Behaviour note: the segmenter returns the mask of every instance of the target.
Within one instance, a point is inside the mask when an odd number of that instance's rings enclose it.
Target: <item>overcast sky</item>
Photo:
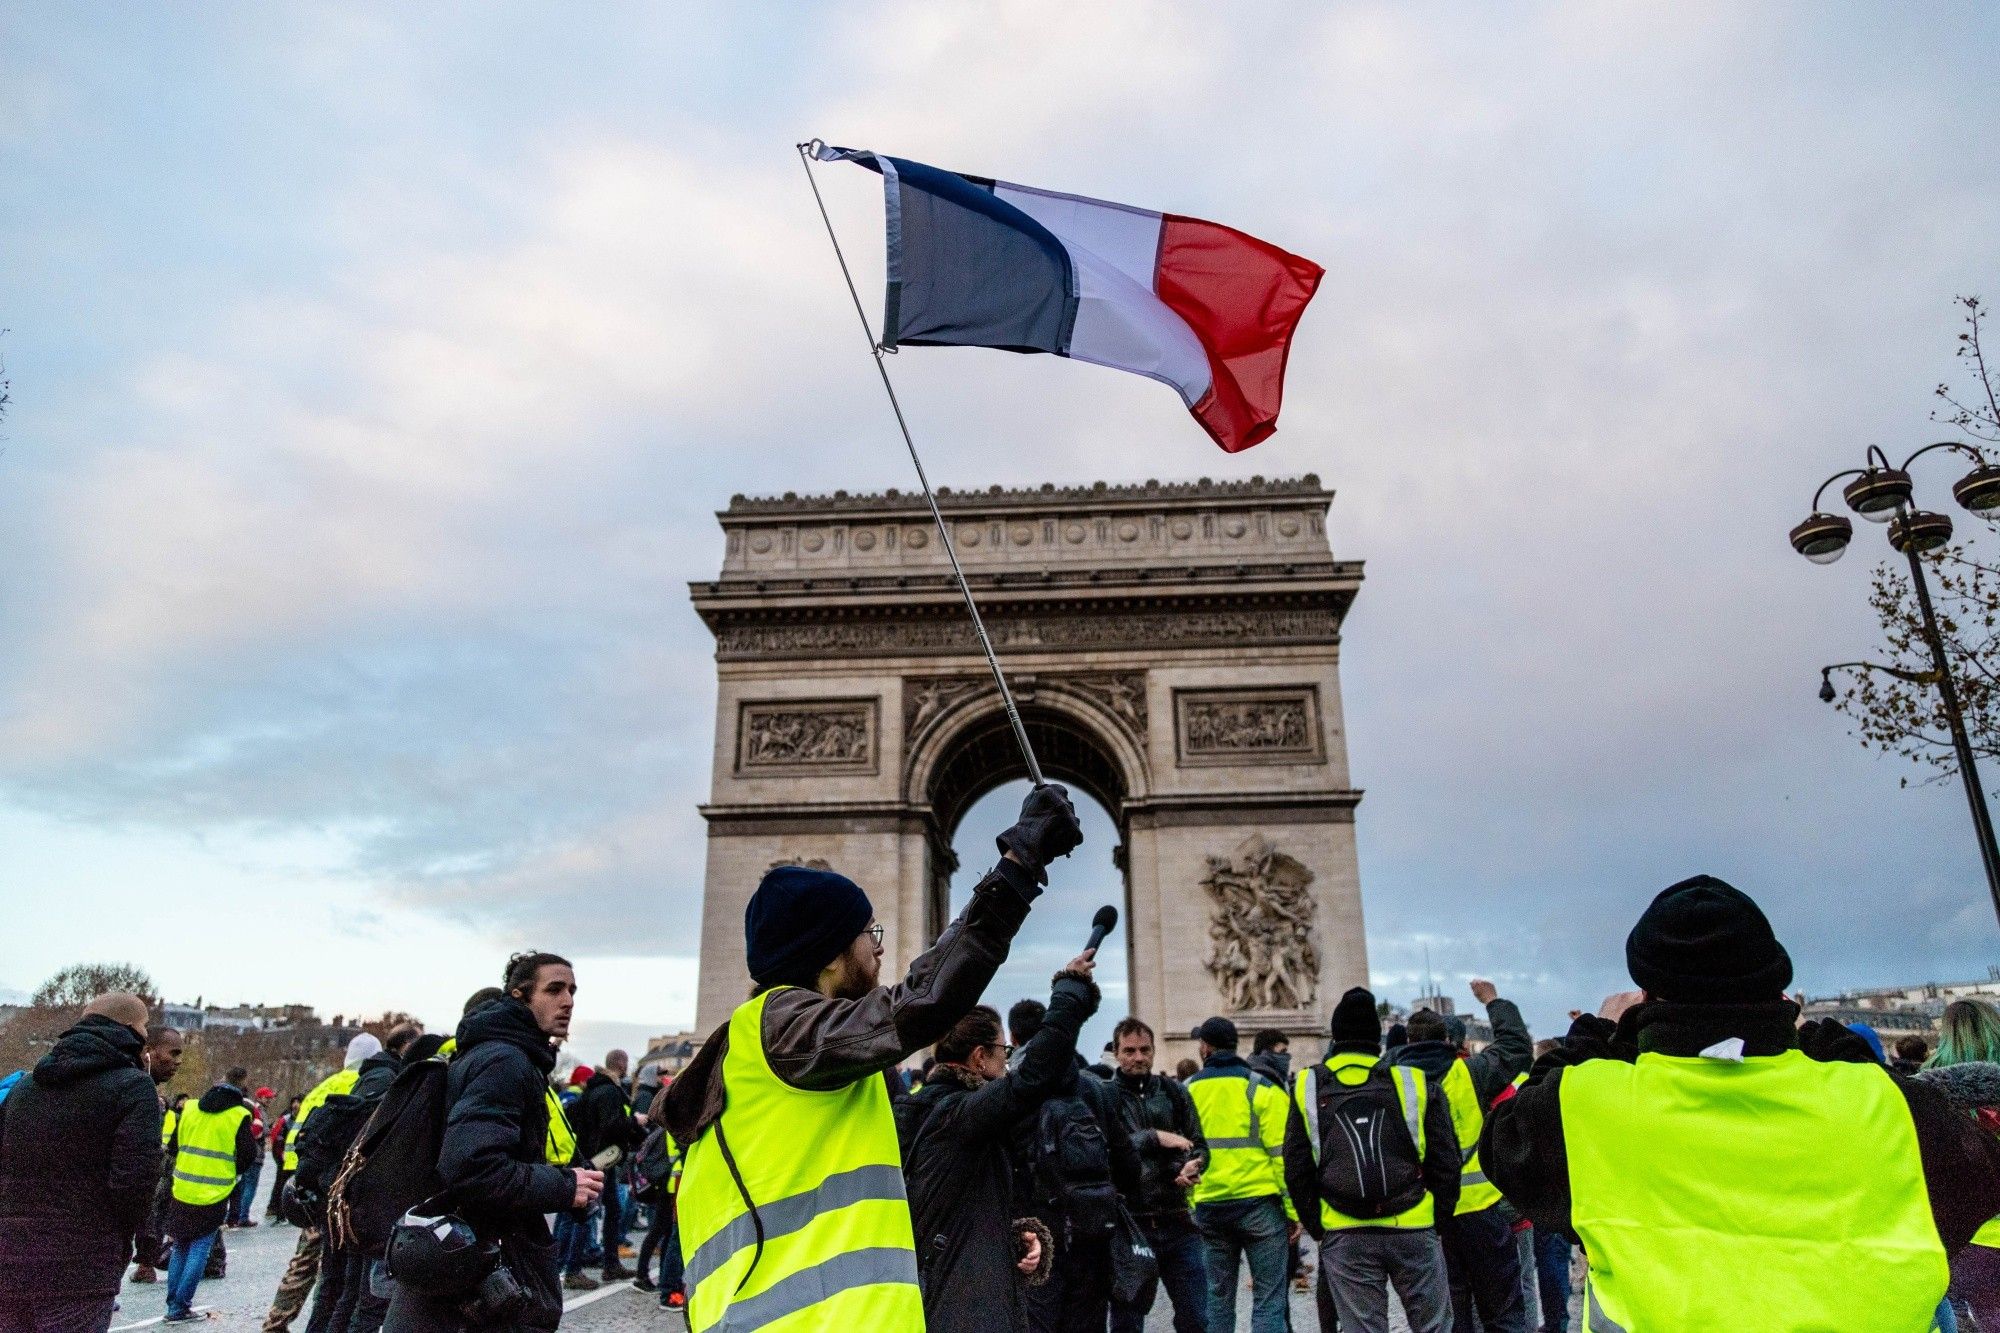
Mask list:
[[[1494,976],[1543,1029],[1623,983],[1621,938],[1655,890],[1700,870],[1728,877],[1767,905],[1809,991],[1981,974],[2000,954],[1959,790],[1901,786],[1911,769],[1863,752],[1815,695],[1820,665],[1875,651],[1865,587],[1880,532],[1825,570],[1785,546],[1818,481],[1876,442],[1898,448],[1933,438],[1931,387],[1954,372],[1955,293],[2000,294],[2000,203],[1991,166],[2000,24],[1991,7],[942,4],[812,6],[460,5],[9,6],[0,21],[0,349],[14,384],[0,479],[0,988],[23,989],[80,957],[138,960],[176,997],[411,1008],[438,1022],[528,943],[579,957],[585,1044],[691,1022],[713,692],[710,641],[686,597],[723,554],[713,514],[733,494],[910,484],[791,145],[804,136],[1231,223],[1322,262],[1328,275],[1298,334],[1279,435],[1243,456],[1220,455],[1160,384],[1058,359],[916,349],[894,366],[935,480],[955,486],[1317,472],[1334,488],[1333,549],[1368,566],[1345,636],[1345,693],[1374,984],[1407,1000],[1428,956],[1441,977]],[[879,181],[830,167],[830,203],[872,290],[880,277]],[[1919,485],[1945,505],[1953,469],[1941,462]]]

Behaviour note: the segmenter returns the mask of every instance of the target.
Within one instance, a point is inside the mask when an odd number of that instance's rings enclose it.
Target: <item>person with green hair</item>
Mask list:
[[[2000,1010],[1985,1000],[1968,998],[1950,1002],[1940,1018],[1937,1047],[1917,1079],[1940,1088],[1954,1107],[1974,1118],[1984,1128],[2000,1136]],[[1987,1222],[1952,1259],[1949,1298],[1960,1313],[1970,1312],[1980,1328],[2000,1328],[2000,1217]]]

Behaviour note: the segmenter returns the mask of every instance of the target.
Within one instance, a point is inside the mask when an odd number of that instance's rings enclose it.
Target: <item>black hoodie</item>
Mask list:
[[[195,1238],[219,1228],[227,1218],[229,1200],[202,1205],[188,1204],[170,1196],[166,1216],[166,1233],[171,1236]],[[238,1123],[234,1144],[235,1170],[238,1175],[246,1174],[259,1160],[260,1145],[255,1132],[255,1117],[251,1114]],[[213,1114],[238,1106],[250,1106],[247,1094],[243,1089],[227,1083],[217,1083],[202,1094],[196,1106],[202,1111]]]
[[[161,1115],[152,1082],[141,1063],[142,1040],[129,1028],[106,1017],[92,1015],[68,1030],[0,1106],[0,1288],[33,1285],[73,1297],[100,1296],[117,1291],[133,1236],[145,1218],[159,1176]]]

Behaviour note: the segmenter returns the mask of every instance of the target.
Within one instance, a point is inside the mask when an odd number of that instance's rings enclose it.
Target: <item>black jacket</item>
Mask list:
[[[1018,1217],[1008,1143],[1015,1128],[1031,1118],[1048,1095],[1074,1077],[1075,1044],[1080,1027],[1097,1008],[1100,996],[1094,983],[1079,977],[1057,976],[1044,1026],[1026,1046],[1017,1067],[1001,1078],[981,1083],[953,1066],[939,1065],[920,1092],[897,1103],[897,1128],[902,1146],[928,1329],[998,1333],[1027,1329],[1012,1223]]]
[[[1185,1163],[1194,1158],[1206,1167],[1209,1151],[1191,1097],[1180,1082],[1152,1072],[1135,1079],[1117,1071],[1109,1084],[1117,1093],[1120,1112],[1140,1163],[1140,1184],[1131,1199],[1131,1209],[1139,1218],[1151,1220],[1188,1216],[1187,1190],[1174,1182]],[[1192,1151],[1171,1149],[1161,1144],[1159,1134],[1163,1130],[1187,1138],[1193,1145]]]
[[[388,1091],[402,1067],[402,1062],[399,1057],[384,1050],[368,1058],[359,1066],[356,1082],[348,1094],[364,1100],[378,1099]]]
[[[976,885],[970,902],[930,948],[914,960],[901,984],[878,987],[859,999],[832,999],[802,987],[776,991],[764,1005],[761,1034],[772,1072],[790,1086],[813,1091],[843,1088],[867,1077],[887,1074],[892,1097],[903,1091],[894,1067],[911,1054],[939,1040],[977,1001],[999,967],[1041,887],[1036,872],[1004,858]],[[666,1090],[666,1131],[685,1148],[721,1116],[727,1098],[722,1061],[728,1047],[729,1023],[723,1023],[708,1038],[694,1059]]]
[[[1424,1152],[1419,1165],[1425,1188],[1432,1196],[1436,1220],[1452,1217],[1461,1191],[1461,1170],[1463,1159],[1447,1099],[1439,1082],[1426,1071],[1426,1100],[1424,1120]],[[1317,1240],[1324,1236],[1318,1161],[1307,1124],[1299,1107],[1296,1093],[1288,1089],[1288,1111],[1284,1150],[1284,1170],[1287,1192],[1302,1225]],[[1342,1054],[1379,1055],[1379,1046],[1372,1041],[1336,1042],[1328,1050],[1328,1058]],[[1354,1228],[1374,1231],[1382,1228]]]
[[[570,1207],[574,1198],[575,1172],[546,1162],[548,1076],[555,1064],[555,1051],[524,1003],[509,996],[478,1008],[461,1020],[446,1082],[447,1112],[438,1168],[455,1208],[483,1239],[499,1240],[510,1267],[535,1296],[535,1306],[521,1322],[528,1327],[554,1328],[562,1315],[556,1256],[544,1216]]]
[[[1774,1055],[1801,1046],[1801,1034],[1794,1026],[1798,1009],[1789,1000],[1747,1005],[1694,1005],[1654,1002],[1629,1009],[1609,1042],[1592,1034],[1538,1060],[1527,1084],[1491,1108],[1481,1140],[1481,1163],[1490,1179],[1535,1226],[1578,1240],[1573,1226],[1560,1083],[1566,1066],[1604,1058],[1636,1059],[1639,1051],[1690,1057],[1729,1037],[1742,1039],[1746,1056]],[[1985,1133],[1930,1082],[1904,1078],[1878,1065],[1882,1077],[1892,1080],[1906,1100],[1915,1131],[1931,1209],[1945,1251],[1955,1254],[1984,1222],[2000,1213],[2000,1141]],[[1859,1058],[1857,1062],[1875,1064],[1865,1044],[1855,1039],[1847,1050],[1834,1040],[1816,1047],[1809,1023],[1804,1044],[1809,1057]],[[1843,1163],[1833,1175],[1865,1169],[1866,1163]]]
[[[76,1297],[107,1295],[117,1291],[134,1235],[145,1220],[160,1171],[161,1113],[152,1082],[140,1063],[141,1038],[112,1019],[92,1015],[67,1031],[0,1105],[0,1287],[28,1286]]]
[[[587,1162],[607,1147],[616,1146],[628,1153],[645,1139],[646,1129],[632,1115],[630,1104],[622,1088],[608,1073],[596,1072],[588,1081],[576,1101],[569,1109],[569,1117],[577,1139],[579,1157]]]

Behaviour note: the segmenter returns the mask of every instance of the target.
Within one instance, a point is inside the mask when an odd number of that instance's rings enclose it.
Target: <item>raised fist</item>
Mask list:
[[[1017,823],[997,837],[996,843],[1003,854],[1009,854],[1036,873],[1041,882],[1046,883],[1046,866],[1050,860],[1069,855],[1083,840],[1081,829],[1065,788],[1058,784],[1048,783],[1033,789],[1024,800]]]

